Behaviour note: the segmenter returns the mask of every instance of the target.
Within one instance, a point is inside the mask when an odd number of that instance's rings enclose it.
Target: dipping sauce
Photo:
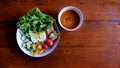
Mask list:
[[[68,10],[64,12],[63,13],[61,16],[60,20],[62,25],[67,28],[69,29],[73,29],[74,28],[78,26],[76,25],[78,25],[80,20],[79,16],[75,11],[71,10]]]

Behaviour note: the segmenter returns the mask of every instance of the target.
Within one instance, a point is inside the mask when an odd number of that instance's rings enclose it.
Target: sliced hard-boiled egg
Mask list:
[[[44,42],[46,40],[47,36],[45,31],[41,32],[39,34],[39,40],[40,42]]]
[[[38,33],[32,33],[31,36],[32,43],[33,41],[34,43],[38,41],[39,41],[39,37]]]
[[[37,43],[35,42],[41,41],[39,42],[44,42],[46,40],[47,36],[45,31],[38,33],[31,33],[31,38],[32,42]]]

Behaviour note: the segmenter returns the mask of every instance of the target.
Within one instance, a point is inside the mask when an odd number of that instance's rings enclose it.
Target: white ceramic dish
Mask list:
[[[21,36],[23,33],[18,27],[16,34],[16,38],[18,45],[23,52],[28,55],[32,57],[42,57],[46,56],[52,52],[54,51],[54,50],[57,46],[59,42],[60,38],[60,32],[58,27],[56,23],[55,22],[54,27],[55,29],[58,34],[58,37],[54,42],[53,46],[47,50],[42,54],[37,55],[33,56],[32,56],[30,52],[28,51],[23,47],[22,46],[23,41],[21,40]]]
[[[83,22],[83,15],[81,11],[77,8],[72,6],[68,6],[66,7],[65,7],[59,12],[58,17],[58,21],[61,27],[66,30],[69,31],[74,31],[80,28]],[[79,16],[80,20],[78,26],[72,29],[69,29],[63,26],[61,23],[60,19],[62,14],[66,11],[69,11],[67,10],[72,10],[76,12]]]

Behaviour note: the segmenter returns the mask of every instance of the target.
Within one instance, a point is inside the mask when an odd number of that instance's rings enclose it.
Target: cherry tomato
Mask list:
[[[52,46],[53,45],[53,41],[52,40],[47,38],[45,41],[45,44],[49,45],[47,46]]]
[[[43,49],[48,49],[48,47],[45,43],[43,46]]]

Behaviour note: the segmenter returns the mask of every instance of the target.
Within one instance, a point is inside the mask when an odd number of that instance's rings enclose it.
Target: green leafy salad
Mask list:
[[[22,46],[33,55],[41,54],[41,53],[45,52],[45,50],[49,48],[49,47],[53,45],[54,40],[56,39],[58,34],[57,33],[54,28],[53,24],[56,22],[55,19],[54,19],[51,17],[41,12],[39,8],[34,8],[30,10],[25,15],[21,17],[20,17],[17,23],[17,27],[24,33],[21,35],[21,39],[23,42]]]
[[[20,18],[17,23],[17,27],[20,28],[23,32],[28,33],[32,31],[33,32],[40,32],[45,31],[46,28],[50,28],[53,27],[53,23],[55,23],[55,19],[51,18],[53,17],[47,16],[47,15],[42,13],[40,10],[41,9],[35,8],[34,8],[29,11],[28,12],[28,13]]]

